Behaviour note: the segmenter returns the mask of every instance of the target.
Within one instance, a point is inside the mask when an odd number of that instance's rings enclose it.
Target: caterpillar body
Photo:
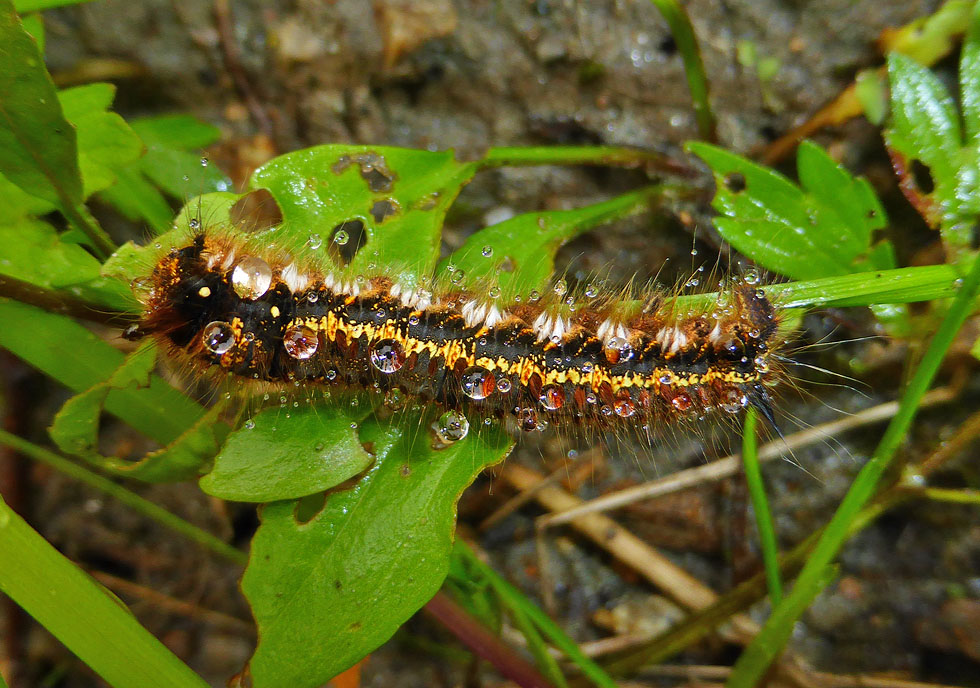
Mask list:
[[[405,288],[389,275],[351,276],[280,256],[274,250],[229,233],[199,230],[160,257],[138,294],[145,308],[141,321],[128,332],[130,339],[152,335],[202,369],[222,371],[246,381],[399,391],[464,414],[511,419],[524,431],[584,424],[600,428],[625,424],[648,430],[680,420],[699,418],[714,410],[733,415],[752,404],[772,421],[769,388],[779,377],[771,360],[779,314],[752,278],[730,280],[714,305],[696,311],[682,310],[665,290],[649,289],[641,307],[628,314],[614,298],[596,299],[586,307],[569,307],[570,300],[528,297],[503,304],[493,288],[482,294],[447,285],[445,289]]]

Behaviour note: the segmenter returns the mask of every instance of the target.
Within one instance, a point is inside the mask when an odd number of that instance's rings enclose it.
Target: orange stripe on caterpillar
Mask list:
[[[388,277],[348,278],[289,262],[285,265],[230,238],[200,233],[162,257],[153,269],[143,319],[129,336],[151,335],[186,354],[202,368],[221,370],[244,379],[280,384],[339,385],[356,389],[400,390],[409,395],[436,401],[450,409],[496,417],[513,416],[526,431],[554,424],[592,423],[600,426],[623,423],[651,426],[701,416],[715,409],[734,414],[751,403],[772,419],[767,389],[778,377],[769,362],[778,323],[777,311],[758,288],[744,280],[732,282],[712,309],[679,313],[670,298],[654,293],[640,312],[626,318],[613,300],[590,307],[569,308],[567,301],[549,306],[537,299],[502,303],[497,299],[453,288],[442,293],[403,288]]]

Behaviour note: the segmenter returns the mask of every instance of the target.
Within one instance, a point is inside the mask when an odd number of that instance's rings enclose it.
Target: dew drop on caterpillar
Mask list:
[[[577,307],[561,281],[550,296],[504,302],[495,290],[466,290],[453,283],[405,287],[383,271],[362,276],[290,258],[233,232],[193,225],[185,240],[162,254],[137,290],[144,308],[140,323],[128,333],[132,339],[151,335],[202,372],[219,371],[247,385],[303,385],[379,391],[437,403],[445,409],[437,435],[447,443],[466,436],[467,418],[506,419],[525,431],[582,427],[655,429],[702,418],[713,411],[726,417],[752,405],[772,422],[769,388],[780,378],[772,357],[779,321],[778,311],[758,287],[755,274],[727,281],[716,302],[699,309],[681,309],[669,292],[653,286],[644,291],[641,308],[626,309],[622,299],[589,297],[587,305]]]

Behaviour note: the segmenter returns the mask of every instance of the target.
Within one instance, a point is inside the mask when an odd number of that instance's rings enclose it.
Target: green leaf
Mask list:
[[[523,214],[475,232],[461,247],[439,264],[437,275],[448,277],[447,267],[451,265],[465,274],[465,283],[472,285],[496,284],[501,290],[501,298],[508,300],[517,295],[544,288],[553,274],[555,253],[565,242],[590,230],[596,226],[645,210],[657,198],[663,195],[664,187],[656,186],[626,194],[607,201],[572,210],[535,212]]]
[[[46,200],[29,194],[0,174],[0,199],[4,199],[0,206],[0,224],[13,224],[29,216],[38,216],[46,214],[54,210],[56,205]]]
[[[966,143],[975,147],[980,146],[980,3],[974,3],[972,10],[971,19],[962,49],[959,72],[961,96],[960,101],[963,115]]]
[[[78,161],[76,133],[63,114],[54,85],[44,66],[43,58],[34,40],[24,30],[15,10],[8,0],[0,0],[0,84],[0,172],[23,190],[62,208],[76,206],[82,201],[82,184]]]
[[[231,434],[215,460],[213,470],[201,479],[200,486],[205,493],[231,501],[262,502],[299,498],[332,488],[364,471],[375,459],[361,445],[356,432],[357,425],[374,410],[356,397],[358,405],[334,403],[328,406],[273,407],[263,410],[252,418],[246,427]]]
[[[123,354],[72,319],[9,300],[0,299],[0,345],[51,377],[77,392],[84,392],[110,378],[123,362]],[[149,387],[110,391],[105,401],[105,410],[120,418],[145,435],[162,444],[167,444],[177,439],[204,414],[204,410],[158,377],[153,376]]]
[[[103,278],[100,274],[100,263],[79,245],[63,243],[52,226],[41,220],[23,218],[13,223],[0,226],[0,245],[4,246],[4,260],[0,262],[0,275],[8,276],[45,289],[67,290],[74,296],[114,310],[128,310],[134,301],[127,287],[117,281]]]
[[[48,543],[0,499],[0,550],[5,554],[0,559],[0,590],[16,602],[114,688],[134,688],[157,685],[205,688],[207,684],[146,630],[122,603]]]
[[[32,13],[21,17],[23,27],[25,31],[31,35],[34,39],[38,46],[39,51],[43,56],[45,49],[45,34],[43,18],[40,13]]]
[[[294,517],[295,503],[275,503],[264,506],[242,586],[259,627],[259,644],[249,666],[254,688],[319,686],[381,644],[438,590],[448,570],[455,518],[455,505],[461,492],[484,467],[500,460],[510,449],[512,440],[495,430],[474,434],[446,449],[432,450],[427,426],[405,418],[402,422],[368,421],[360,434],[365,446],[373,446],[376,463],[351,490],[330,494],[322,511],[304,524]]]
[[[63,452],[80,457],[106,471],[115,475],[139,479],[149,482],[173,482],[197,477],[203,464],[214,456],[227,433],[228,426],[218,422],[226,404],[217,403],[193,425],[164,448],[148,454],[138,461],[103,456],[98,449],[99,421],[109,394],[114,390],[147,387],[150,382],[150,375],[156,363],[156,343],[148,339],[121,364],[107,380],[68,400],[56,415],[49,432],[53,441]]]
[[[164,233],[172,226],[173,210],[165,198],[154,185],[147,181],[137,169],[138,165],[116,170],[116,183],[99,193],[99,198],[115,208],[126,218],[134,221],[145,220],[156,233]]]
[[[257,170],[249,181],[252,189],[265,188],[277,199],[283,213],[284,224],[278,236],[284,246],[304,246],[314,233],[328,240],[338,225],[351,221],[363,221],[368,243],[353,257],[351,271],[368,271],[371,264],[397,266],[402,282],[409,284],[432,274],[439,252],[442,227],[446,212],[462,188],[477,171],[476,163],[458,163],[451,152],[430,152],[382,146],[323,145],[277,157]],[[376,204],[386,204],[391,213],[382,213]]]
[[[15,0],[14,6],[18,12],[22,13],[35,12],[60,7],[86,3],[92,0]]]
[[[91,194],[109,187],[115,182],[117,171],[139,158],[143,151],[143,145],[139,138],[118,114],[106,111],[114,99],[115,87],[107,83],[96,83],[64,90],[58,93],[65,116],[76,127],[78,140],[78,158],[84,185],[83,196],[87,198]]]
[[[889,253],[871,250],[872,231],[885,226],[887,220],[878,200],[865,180],[854,178],[815,144],[805,142],[799,147],[798,164],[802,189],[778,173],[725,150],[702,143],[689,143],[687,148],[710,165],[715,177],[716,191],[712,206],[723,215],[715,219],[716,226],[726,241],[767,269],[799,279],[812,279],[855,272],[873,267],[890,268],[894,265],[870,263],[887,260]]]
[[[195,117],[183,114],[174,114],[133,119],[130,124],[147,146],[169,148],[179,150],[200,149],[210,145],[220,139],[222,133],[218,128],[203,122]]]

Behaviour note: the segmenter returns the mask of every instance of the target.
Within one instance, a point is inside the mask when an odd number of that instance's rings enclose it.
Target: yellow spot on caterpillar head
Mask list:
[[[205,286],[199,289],[198,294],[200,297],[205,298],[209,297],[211,295],[211,291],[209,287]]]
[[[271,306],[270,310],[270,314],[271,314],[273,318],[278,318],[281,314],[281,313],[280,309],[276,306]]]

